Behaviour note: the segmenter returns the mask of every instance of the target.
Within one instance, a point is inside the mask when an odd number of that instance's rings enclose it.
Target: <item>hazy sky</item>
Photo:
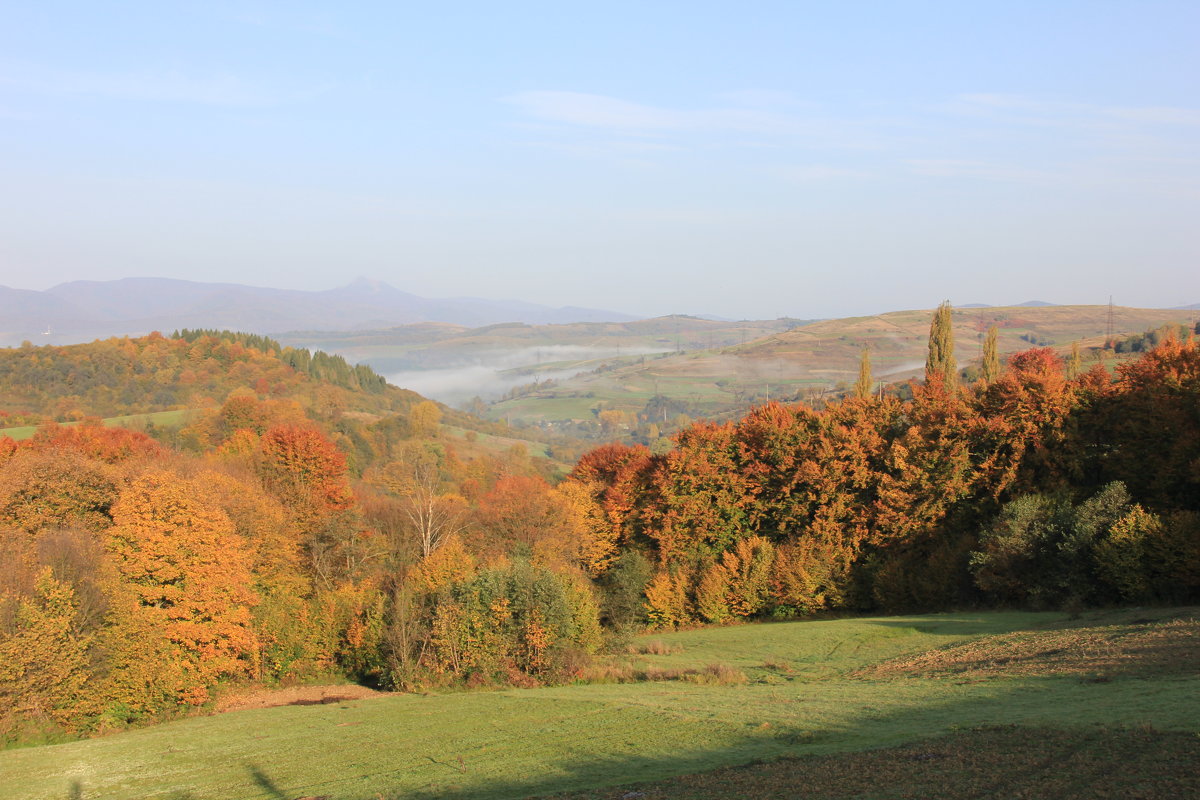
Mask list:
[[[645,314],[710,313],[733,317],[821,317],[954,302],[1104,302],[1164,307],[1200,301],[1200,2],[1013,2],[733,2],[225,3],[39,2],[0,3],[0,284],[39,290],[66,280],[154,275],[308,289],[332,288],[362,274],[426,296],[467,295],[603,307]]]

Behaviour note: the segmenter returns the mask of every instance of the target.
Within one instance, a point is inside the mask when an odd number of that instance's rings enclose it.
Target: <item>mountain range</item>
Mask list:
[[[442,322],[473,327],[506,322],[523,322],[531,324],[626,321],[636,318],[619,312],[575,307],[556,308],[512,300],[498,301],[467,297],[432,299],[405,292],[382,282],[360,278],[343,287],[319,291],[264,288],[228,283],[211,283],[161,278],[131,278],[109,281],[71,281],[41,292],[0,287],[0,345],[12,345],[24,340],[58,344],[114,335],[136,335],[155,330],[166,332],[181,328],[220,328],[270,334],[302,330],[357,330],[382,328],[420,322]]]

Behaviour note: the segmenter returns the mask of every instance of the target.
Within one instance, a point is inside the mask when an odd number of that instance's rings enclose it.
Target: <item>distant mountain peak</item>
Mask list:
[[[363,276],[359,276],[342,288],[348,289],[365,290],[375,292],[394,291],[395,288],[381,280]]]

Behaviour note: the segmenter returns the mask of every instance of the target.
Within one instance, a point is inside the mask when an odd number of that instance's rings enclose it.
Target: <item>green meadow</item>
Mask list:
[[[120,416],[103,419],[102,423],[108,427],[117,427],[143,429],[149,424],[159,427],[180,427],[199,411],[192,409],[184,409]],[[18,441],[32,438],[38,429],[38,426],[20,426],[0,429],[0,436],[6,436]],[[78,426],[79,422],[59,423],[65,427]]]
[[[445,694],[398,694],[375,699],[251,710],[188,719],[100,738],[0,752],[0,796],[8,798],[378,798],[427,797],[516,798],[638,783],[784,757],[818,757],[898,746],[986,726],[1083,731],[1124,725],[1189,735],[1200,733],[1200,686],[1194,658],[1196,609],[1097,611],[1072,620],[1059,613],[981,612],[756,624],[637,637],[626,655],[611,656],[590,683],[546,688]],[[1056,663],[1055,658],[1081,658],[1081,670],[997,669],[997,663]],[[1153,637],[1142,650],[1121,651],[1132,631]],[[941,672],[907,664],[952,664]],[[1166,658],[1165,648],[1191,647]]]

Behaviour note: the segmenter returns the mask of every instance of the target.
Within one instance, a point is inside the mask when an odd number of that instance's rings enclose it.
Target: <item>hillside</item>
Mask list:
[[[1030,768],[1006,776],[1007,796],[1096,796],[1097,790],[1158,800],[1195,791],[1197,693],[1195,608],[1171,611],[1095,612],[1073,621],[1058,613],[984,612],[749,625],[639,637],[631,649],[641,655],[612,656],[591,685],[440,695],[410,694],[245,711],[189,720],[88,741],[0,753],[0,785],[11,800],[76,796],[95,798],[170,797],[240,798],[325,797],[331,800],[414,797],[515,798],[649,781],[758,761],[757,783],[720,796],[788,797],[795,771],[820,770],[831,755],[844,767],[831,773],[849,784],[860,766],[878,770],[876,748],[904,747],[892,768],[951,749],[937,764],[942,782],[971,784],[971,771],[947,743],[1004,742],[987,760],[1017,765],[1028,758]],[[1123,747],[1131,762],[1097,771],[1073,756],[1056,770],[1033,769],[1046,754],[1124,743],[1129,729],[1137,733],[1143,748]],[[964,654],[981,663],[1005,657],[1010,665],[982,675],[963,670],[929,678],[913,665]],[[635,786],[653,797],[700,797],[705,784],[730,778],[700,774],[687,786]],[[1024,656],[1040,648],[1061,652],[1053,668]],[[629,797],[625,789],[587,796]],[[1044,748],[1041,759],[1022,748]]]
[[[102,418],[111,426],[158,429],[161,433],[177,429],[203,411],[217,409],[233,394],[246,393],[276,402],[285,401],[297,404],[311,418],[326,422],[332,431],[376,423],[390,416],[403,415],[426,399],[419,394],[390,385],[366,365],[351,365],[339,356],[288,347],[258,335],[186,330],[180,335],[106,339],[80,345],[0,348],[0,426],[5,434],[24,439],[42,422],[75,423],[86,418]],[[461,432],[467,429],[495,436],[524,439],[529,436],[460,411],[441,406],[443,420]],[[529,445],[543,450],[544,436]]]
[[[930,310],[892,312],[874,316],[824,320],[786,330],[770,332],[751,341],[693,350],[565,378],[552,385],[494,404],[489,413],[494,417],[584,431],[600,408],[644,416],[653,397],[661,396],[670,402],[657,404],[662,416],[652,421],[667,429],[676,413],[685,412],[689,417],[737,416],[753,403],[773,399],[811,400],[848,387],[857,379],[862,347],[870,347],[874,379],[891,384],[921,375],[927,352]],[[998,327],[1002,355],[1045,344],[1066,353],[1077,340],[1084,349],[1085,366],[1099,357],[1108,327],[1108,306],[1023,306],[1019,307],[956,309],[953,316],[957,361],[961,368],[978,362],[985,332],[992,324]],[[1112,324],[1114,336],[1143,332],[1170,322],[1193,322],[1194,314],[1185,311],[1115,307]]]
[[[15,345],[24,340],[61,344],[115,335],[139,335],[182,327],[242,330],[265,334],[301,329],[343,330],[373,328],[427,321],[477,326],[514,320],[535,323],[556,323],[592,320],[626,320],[632,317],[616,312],[573,307],[555,308],[517,301],[498,301],[467,297],[431,299],[405,292],[381,282],[361,278],[343,287],[322,291],[285,290],[224,283],[213,283],[157,278],[130,278],[111,281],[72,281],[41,292],[0,287],[0,345]]]
[[[402,583],[414,599],[405,619],[427,631],[441,609],[438,592],[486,565],[478,580],[512,582],[506,630],[487,639],[499,659],[531,625],[544,643],[522,650],[516,663],[536,675],[559,669],[560,648],[596,649],[599,633],[595,604],[574,571],[583,498],[556,490],[546,480],[570,467],[570,453],[480,419],[389,385],[369,368],[318,352],[283,347],[259,335],[185,330],[176,335],[0,351],[0,412],[13,425],[0,433],[0,746],[98,733],[195,712],[233,685],[298,682],[335,675],[394,686],[450,682],[441,662],[420,661],[391,638],[394,591]],[[518,553],[526,559],[518,567],[505,560]],[[537,597],[524,593],[524,584],[537,584]],[[524,608],[524,599],[553,608]]]

